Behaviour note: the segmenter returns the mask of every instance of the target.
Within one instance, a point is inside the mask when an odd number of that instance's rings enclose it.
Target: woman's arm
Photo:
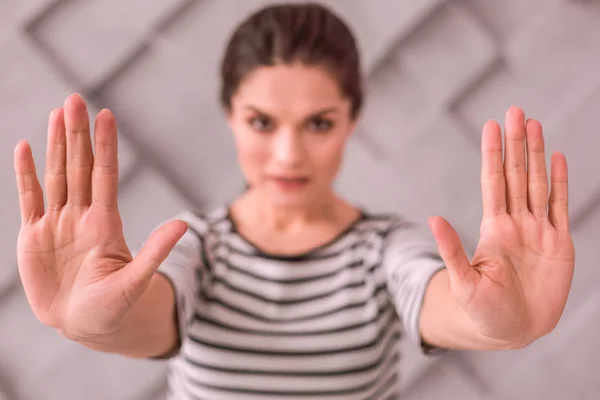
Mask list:
[[[388,280],[388,288],[392,297],[398,314],[401,318],[408,338],[417,344],[421,344],[426,353],[439,349],[497,350],[523,347],[528,343],[504,342],[490,339],[478,333],[467,314],[451,292],[449,272],[439,254],[435,244],[421,228],[400,218],[395,219],[386,238],[383,264]]]

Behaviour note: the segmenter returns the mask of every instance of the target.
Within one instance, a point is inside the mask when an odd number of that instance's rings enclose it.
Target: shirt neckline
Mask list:
[[[293,254],[282,254],[270,252],[263,249],[245,236],[240,232],[235,221],[232,216],[230,204],[225,206],[224,214],[229,226],[229,232],[235,235],[249,246],[251,247],[255,255],[272,260],[287,261],[301,261],[313,258],[317,254],[341,241],[356,228],[359,223],[365,220],[368,216],[364,209],[359,209],[360,215],[355,219],[336,235],[331,239],[306,251]]]

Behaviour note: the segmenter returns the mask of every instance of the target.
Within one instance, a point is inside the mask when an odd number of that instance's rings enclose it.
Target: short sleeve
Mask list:
[[[205,269],[205,263],[202,255],[204,254],[202,221],[191,212],[183,212],[164,222],[161,225],[172,220],[182,220],[188,223],[188,229],[165,260],[159,267],[157,272],[163,274],[169,281],[174,291],[176,312],[180,344],[187,336],[188,328],[195,315],[197,299]]]
[[[382,264],[386,277],[388,290],[393,299],[396,310],[403,323],[405,332],[409,339],[414,343],[420,346],[424,353],[432,352],[437,349],[428,345],[422,341],[419,328],[419,320],[426,289],[433,275],[444,268],[445,266],[437,250],[437,246],[433,238],[429,239],[424,230],[409,222],[398,219],[393,220],[385,239]]]

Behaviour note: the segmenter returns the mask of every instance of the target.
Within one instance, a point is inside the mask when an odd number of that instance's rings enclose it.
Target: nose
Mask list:
[[[276,162],[282,166],[293,167],[300,165],[304,157],[305,150],[302,141],[301,135],[297,132],[291,129],[286,129],[279,132],[274,143],[274,157]]]

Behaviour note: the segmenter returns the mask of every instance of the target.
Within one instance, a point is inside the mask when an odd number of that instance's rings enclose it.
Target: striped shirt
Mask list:
[[[183,213],[175,218],[188,222],[189,229],[159,269],[172,282],[175,292],[181,347],[169,363],[169,399],[244,400],[267,399],[396,399],[399,392],[399,341],[404,337],[420,344],[418,320],[426,286],[432,275],[443,267],[434,243],[397,215],[364,215],[333,240],[309,252],[293,256],[277,256],[265,253],[239,234],[225,206],[206,214]]]

